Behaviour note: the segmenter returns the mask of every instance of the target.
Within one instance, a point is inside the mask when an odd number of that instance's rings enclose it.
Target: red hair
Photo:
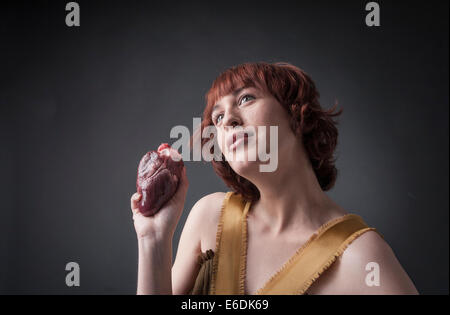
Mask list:
[[[271,64],[263,62],[256,63],[246,63],[229,68],[218,76],[205,96],[206,102],[201,125],[201,133],[206,126],[214,126],[211,116],[214,104],[222,97],[233,92],[238,87],[258,87],[274,96],[281,105],[290,115],[290,127],[296,135],[301,135],[303,144],[310,160],[318,182],[324,191],[331,189],[335,184],[337,172],[333,155],[337,144],[338,131],[336,127],[337,123],[332,118],[341,114],[342,108],[338,113],[333,113],[337,105],[328,110],[323,110],[319,103],[319,93],[309,75],[299,68],[287,63],[278,62]],[[218,161],[213,160],[212,164],[215,171],[233,191],[241,194],[245,199],[254,201],[259,199],[260,195],[259,191],[253,183],[237,174],[230,166],[222,154],[222,159]],[[201,147],[210,139],[202,138]],[[215,153],[211,147],[211,153]]]

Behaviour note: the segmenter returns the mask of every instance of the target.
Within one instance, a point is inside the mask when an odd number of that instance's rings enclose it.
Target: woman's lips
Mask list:
[[[229,151],[231,151],[235,150],[240,143],[244,141],[246,141],[248,144],[248,140],[247,139],[252,136],[247,135],[249,134],[244,134],[244,135],[240,137],[231,144],[229,148]]]

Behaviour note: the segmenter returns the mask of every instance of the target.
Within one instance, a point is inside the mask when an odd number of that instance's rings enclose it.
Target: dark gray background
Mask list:
[[[345,111],[339,119],[339,142],[337,151],[339,175],[336,185],[328,194],[341,206],[360,215],[383,234],[421,293],[448,294],[448,208],[448,139],[448,1],[381,1],[381,28],[367,28],[364,22],[366,1],[271,1],[185,1],[181,2],[81,1],[81,28],[65,27],[65,1],[2,2],[0,20],[1,187],[0,242],[0,293],[113,294],[135,294],[137,269],[137,244],[129,207],[129,198],[134,191],[137,164],[142,155],[162,142],[174,142],[168,135],[174,125],[192,126],[192,117],[200,117],[204,106],[204,96],[216,76],[227,67],[249,61],[289,62],[306,70],[315,81],[321,94],[322,105],[327,109],[337,99]],[[187,172],[191,183],[183,216],[174,238],[174,252],[188,212],[197,200],[208,193],[229,190],[205,162],[187,162]],[[75,261],[81,265],[81,287],[68,289],[65,284],[65,263]]]

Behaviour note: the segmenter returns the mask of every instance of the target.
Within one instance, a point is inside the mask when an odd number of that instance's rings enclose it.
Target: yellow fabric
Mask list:
[[[246,218],[250,203],[243,200],[239,195],[227,192],[222,209],[221,217],[218,228],[216,243],[215,257],[227,257],[213,260],[213,275],[211,287],[212,294],[230,294],[227,292],[235,292],[235,294],[243,294],[244,290],[246,239]]]
[[[343,252],[348,245],[361,234],[374,229],[367,226],[360,216],[353,214],[348,214],[322,225],[307,241],[262,288],[258,290],[257,294],[304,294],[311,285]],[[212,263],[212,277],[208,294],[218,294],[241,295],[245,293],[246,254],[247,250],[247,214],[251,203],[243,199],[241,195],[229,191],[225,197],[222,207],[221,215],[216,238],[216,248]]]
[[[198,257],[198,264],[201,266],[199,271],[193,287],[188,294],[192,295],[205,295],[209,294],[210,287],[212,275],[212,260],[214,253],[212,249],[208,249],[204,254],[202,251]]]

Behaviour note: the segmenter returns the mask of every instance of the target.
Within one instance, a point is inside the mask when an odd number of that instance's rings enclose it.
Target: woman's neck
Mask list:
[[[304,159],[305,155],[297,152],[287,156],[299,156],[301,159],[294,161],[282,161],[276,171],[272,173],[261,173],[261,176],[256,176],[252,180],[259,190],[260,194],[260,199],[254,202],[248,215],[255,218],[269,229],[272,233],[276,235],[291,229],[315,230],[321,225],[337,215],[341,215],[346,212],[336,205],[326,194],[322,189],[319,184],[309,161]]]

